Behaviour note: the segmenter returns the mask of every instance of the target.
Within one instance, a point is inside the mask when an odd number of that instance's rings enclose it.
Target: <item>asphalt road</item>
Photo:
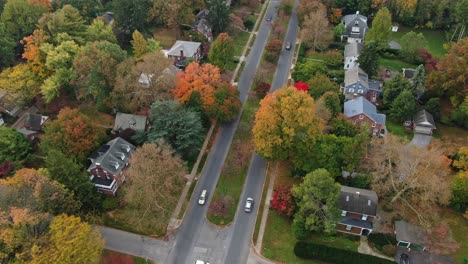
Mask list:
[[[191,200],[183,221],[177,232],[177,237],[168,257],[164,263],[174,264],[195,263],[195,259],[191,259],[198,254],[195,250],[198,250],[197,244],[204,225],[205,225],[207,209],[216,186],[223,165],[232,141],[234,133],[237,127],[239,121],[240,115],[236,120],[222,125],[214,145],[208,157],[197,185],[194,191],[194,197],[198,196],[204,188],[208,191],[208,199],[205,206],[198,206],[196,198]],[[263,50],[268,39],[271,29],[270,23],[262,21],[253,46],[248,57],[245,67],[240,77],[238,84],[241,102],[245,103],[257,69],[259,65]],[[279,0],[272,0],[266,12],[267,16],[271,14],[274,20],[276,13],[276,8],[279,4]],[[203,260],[210,262],[210,259]]]
[[[232,240],[230,242],[227,255],[223,263],[232,264],[247,263],[249,251],[255,225],[256,217],[261,199],[263,185],[265,180],[267,162],[257,154],[253,154],[246,181],[237,211],[234,224]],[[287,50],[283,49],[277,65],[277,69],[271,89],[273,91],[285,85],[288,79],[290,69],[295,47],[295,42],[298,32],[298,22],[296,9],[294,6],[293,11],[288,27],[284,44],[287,40],[291,42],[291,49]],[[248,197],[253,198],[256,202],[254,205],[254,210],[250,213],[243,212],[245,202]],[[295,7],[299,1],[295,0]]]

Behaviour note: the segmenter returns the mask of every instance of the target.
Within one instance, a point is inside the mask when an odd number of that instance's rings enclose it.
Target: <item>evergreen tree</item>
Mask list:
[[[378,57],[377,46],[375,42],[369,41],[370,42],[365,42],[362,50],[358,60],[359,64],[359,68],[360,67],[371,77],[376,75],[379,66],[378,61]]]
[[[392,120],[403,121],[407,120],[411,120],[416,111],[416,104],[415,99],[411,91],[407,90],[403,90],[396,98],[392,103],[391,106],[390,110],[389,115]]]
[[[227,0],[206,0],[206,5],[209,12],[208,20],[212,28],[214,34],[218,34],[224,31],[229,23],[229,15],[231,12],[230,8],[226,5]]]
[[[132,46],[134,55],[137,59],[141,59],[142,56],[148,52],[148,43],[142,34],[137,30],[135,30],[132,35],[132,40],[131,42]]]
[[[425,92],[426,71],[425,70],[424,65],[420,64],[416,69],[415,75],[414,76],[412,80],[414,88],[415,91],[419,94],[421,94]]]

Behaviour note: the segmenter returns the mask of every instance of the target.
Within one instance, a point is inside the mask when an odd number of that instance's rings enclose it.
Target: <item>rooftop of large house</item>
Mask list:
[[[103,145],[95,152],[90,155],[89,159],[90,159],[92,163],[87,170],[90,171],[96,167],[100,167],[108,172],[114,174],[118,174],[126,164],[130,156],[133,152],[135,148],[132,144],[121,138],[117,137]]]
[[[377,195],[374,191],[346,186],[342,186],[339,201],[340,209],[345,211],[374,216],[377,214],[377,209],[378,199]]]
[[[194,56],[199,48],[200,48],[201,44],[200,42],[183,41],[177,40],[175,44],[172,47],[167,53],[168,56],[174,56],[178,57],[182,55],[182,53],[184,57],[186,57],[190,58]]]
[[[357,115],[364,114],[370,118],[375,122],[378,124],[382,124],[384,125],[386,121],[386,115],[377,113],[377,110],[375,105],[374,105],[365,98],[361,96],[351,100],[346,101],[344,104],[344,115],[347,117],[352,117]]]
[[[351,85],[360,84],[367,88],[369,87],[369,85],[368,74],[363,70],[359,67],[354,67],[344,72],[345,76],[344,81],[345,87],[347,87]]]

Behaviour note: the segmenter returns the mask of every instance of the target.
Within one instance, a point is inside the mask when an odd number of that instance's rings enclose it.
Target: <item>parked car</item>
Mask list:
[[[289,42],[286,42],[285,48],[286,50],[290,50],[291,48],[291,42],[287,41]]]
[[[399,264],[408,264],[410,263],[409,259],[409,255],[404,253],[402,253],[400,257],[400,261]]]
[[[253,207],[254,201],[253,199],[249,197],[249,198],[246,199],[246,203],[244,209],[245,212],[251,212]]]
[[[210,263],[200,260],[196,260],[195,264],[210,264]]]
[[[272,16],[270,14],[268,17],[267,15],[266,21],[271,21],[272,20]]]
[[[203,190],[198,200],[198,204],[200,205],[204,205],[206,201],[207,195],[207,190]]]

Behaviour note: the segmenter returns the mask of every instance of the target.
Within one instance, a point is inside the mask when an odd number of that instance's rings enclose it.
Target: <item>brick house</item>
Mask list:
[[[377,195],[374,191],[345,186],[342,186],[339,201],[339,205],[340,207],[342,220],[336,226],[336,231],[358,235],[366,236],[373,231],[373,223],[377,215],[377,207],[378,199]]]
[[[168,58],[172,58],[174,62],[174,65],[180,68],[185,67],[186,59],[192,59],[195,61],[200,61],[202,57],[202,46],[200,42],[182,41],[178,40],[166,54]]]
[[[90,174],[90,179],[97,189],[97,191],[109,195],[114,195],[120,186],[125,180],[125,174],[124,176],[125,169],[128,165],[128,160],[135,150],[135,146],[121,138],[117,137],[103,145],[89,157],[91,164],[87,170]]]
[[[350,121],[359,126],[364,123],[365,123],[370,127],[370,131],[373,136],[379,136],[383,137],[385,134],[385,128],[386,116],[377,112],[376,106],[369,102],[366,98],[362,97],[358,97],[354,99],[344,102],[344,114]]]
[[[382,94],[382,83],[376,80],[369,79],[368,74],[357,65],[356,65],[345,71],[345,75],[344,82],[340,88],[343,93],[345,97],[345,100],[350,100],[362,96],[366,97],[372,104],[379,105],[379,99]],[[346,61],[345,64],[346,67]]]

